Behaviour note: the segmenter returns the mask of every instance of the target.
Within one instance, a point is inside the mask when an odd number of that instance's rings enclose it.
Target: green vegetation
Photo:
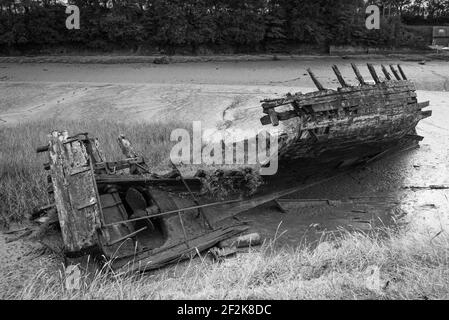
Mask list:
[[[449,20],[449,1],[434,1],[426,0],[416,1],[412,4],[410,0],[392,0],[372,1],[380,6],[382,18],[381,30],[366,30],[365,25],[365,3],[361,0],[319,0],[315,1],[299,0],[122,0],[69,0],[80,8],[81,18],[81,30],[67,30],[65,26],[65,6],[57,0],[0,0],[0,53],[7,54],[34,53],[63,53],[67,50],[84,50],[98,51],[131,50],[135,52],[166,53],[196,53],[283,52],[291,52],[292,48],[300,46],[322,48],[333,45],[420,46],[425,44],[423,38],[404,28],[401,18],[409,23],[422,23],[429,21],[444,23]]]

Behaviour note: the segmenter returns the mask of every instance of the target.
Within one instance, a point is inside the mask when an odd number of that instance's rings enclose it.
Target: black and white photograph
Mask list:
[[[0,300],[143,300],[169,304],[163,314],[180,318],[224,318],[280,316],[281,303],[307,300],[449,300],[449,0],[0,0]]]

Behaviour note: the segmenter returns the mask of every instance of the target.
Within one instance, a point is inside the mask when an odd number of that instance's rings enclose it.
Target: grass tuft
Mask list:
[[[273,250],[273,243],[265,243],[260,250],[252,249],[248,253],[240,254],[236,257],[227,259],[223,262],[214,262],[204,256],[162,270],[144,274],[116,275],[105,268],[92,276],[82,275],[79,290],[66,290],[64,272],[50,273],[42,270],[32,279],[26,283],[23,289],[15,294],[14,298],[27,299],[274,299],[449,299],[449,236],[445,233],[432,240],[426,238],[413,236],[386,229],[385,233],[389,236],[381,238],[374,234],[354,233],[343,231],[340,237],[331,242],[322,241],[317,247],[303,246],[293,249]]]

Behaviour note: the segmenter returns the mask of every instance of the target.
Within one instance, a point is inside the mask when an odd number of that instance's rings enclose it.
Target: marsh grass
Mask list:
[[[167,169],[170,150],[174,143],[170,141],[170,134],[173,129],[178,128],[190,129],[182,122],[146,123],[126,123],[114,121],[53,121],[49,120],[42,122],[27,122],[12,126],[0,126],[0,201],[1,223],[7,227],[11,222],[20,221],[34,208],[49,203],[46,189],[47,185],[46,178],[47,174],[43,168],[43,163],[48,161],[45,154],[36,154],[36,147],[44,145],[48,142],[47,134],[53,130],[68,130],[69,134],[75,134],[81,132],[88,132],[91,137],[98,137],[107,160],[117,160],[123,157],[116,141],[119,134],[123,133],[133,144],[138,152],[142,154],[149,165],[155,170]]]
[[[64,271],[50,273],[43,270],[39,271],[34,278],[27,282],[20,292],[15,293],[14,298],[27,299],[440,299],[449,298],[449,236],[444,232],[434,239],[420,237],[385,229],[382,237],[377,233],[351,233],[344,231],[332,241],[322,241],[316,246],[303,245],[294,249],[288,248],[274,250],[274,242],[265,243],[260,249],[250,249],[248,253],[243,253],[222,262],[214,262],[204,255],[165,269],[144,274],[118,275],[106,267],[91,276],[82,275],[79,290],[66,290]],[[377,268],[379,275],[372,284],[373,272]]]

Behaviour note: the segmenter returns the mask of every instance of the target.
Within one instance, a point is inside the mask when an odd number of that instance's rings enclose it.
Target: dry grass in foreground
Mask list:
[[[332,242],[322,242],[315,248],[305,246],[294,249],[273,250],[272,244],[265,244],[261,250],[254,250],[228,259],[221,263],[214,262],[203,256],[167,269],[144,274],[119,275],[103,270],[91,277],[82,277],[80,290],[66,290],[64,273],[50,273],[45,270],[40,270],[33,279],[27,282],[21,291],[10,295],[9,298],[24,299],[449,299],[449,235],[443,232],[433,239],[396,233],[391,230],[383,230],[381,237],[378,233],[368,234],[344,232]]]

